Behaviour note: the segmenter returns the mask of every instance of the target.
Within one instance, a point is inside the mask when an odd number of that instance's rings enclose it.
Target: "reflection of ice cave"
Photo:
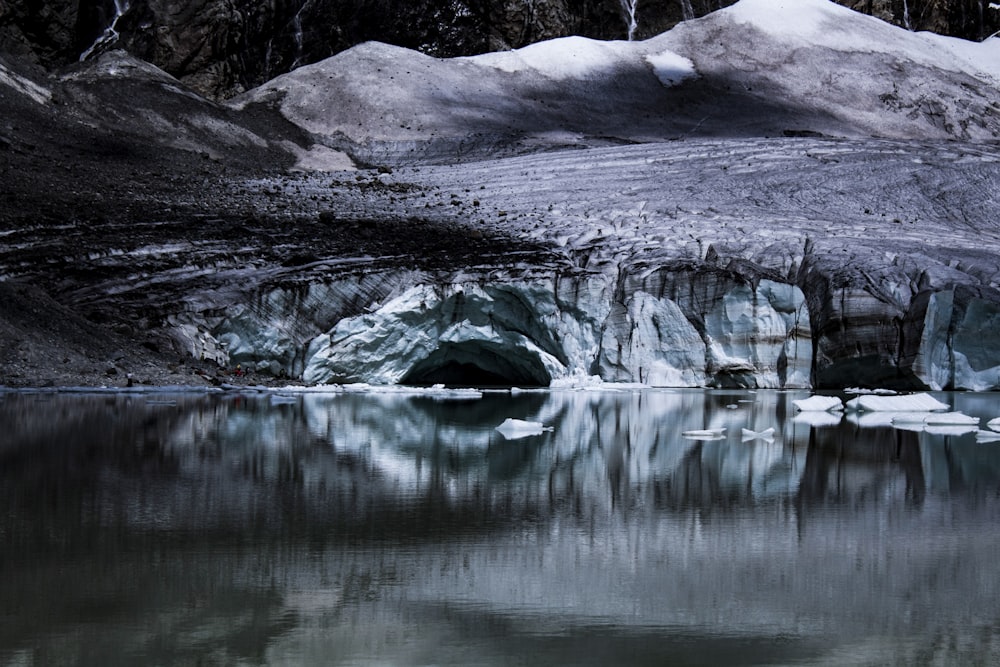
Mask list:
[[[472,340],[453,343],[443,343],[424,359],[415,363],[401,380],[402,384],[424,385],[441,383],[454,386],[549,386],[552,377],[535,352],[488,341]]]

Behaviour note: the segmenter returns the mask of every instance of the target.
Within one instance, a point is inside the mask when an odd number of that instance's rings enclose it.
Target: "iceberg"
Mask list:
[[[495,428],[506,440],[512,440],[539,435],[546,431],[550,432],[554,430],[554,427],[547,427],[540,422],[522,420],[512,418],[508,418],[502,423]]]
[[[948,410],[950,406],[939,401],[928,394],[922,393],[920,394],[892,396],[864,395],[859,396],[847,402],[846,406],[849,410],[879,412],[887,411],[900,412],[927,412]]]
[[[987,427],[995,431],[1000,431],[1000,418],[994,418],[987,422]]]
[[[805,412],[815,411],[820,412],[843,410],[843,404],[840,398],[828,396],[815,395],[805,399],[792,400],[793,405],[800,411]]]
[[[976,440],[979,442],[989,442],[1000,441],[1000,432],[987,430],[978,430],[976,433]]]

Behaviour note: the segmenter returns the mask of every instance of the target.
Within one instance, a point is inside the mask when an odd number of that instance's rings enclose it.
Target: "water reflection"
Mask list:
[[[0,572],[0,660],[15,664],[236,664],[907,664],[927,662],[991,662],[1000,655],[995,555],[1000,547],[1000,447],[977,443],[974,436],[910,431],[828,414],[796,414],[790,402],[804,394],[769,392],[644,391],[489,394],[475,401],[401,395],[82,395],[0,394]],[[1000,397],[950,394],[952,407],[986,419],[1000,415]],[[509,416],[555,427],[533,437],[508,441],[494,428]],[[683,431],[726,427],[726,438],[706,441],[684,438]],[[773,441],[741,442],[741,429],[775,429]]]

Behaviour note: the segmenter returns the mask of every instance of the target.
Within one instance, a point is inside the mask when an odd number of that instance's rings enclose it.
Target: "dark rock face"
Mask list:
[[[515,48],[549,38],[575,34],[601,39],[624,39],[626,27],[621,4],[613,0],[555,0],[528,2],[520,0],[425,0],[419,3],[384,0],[193,0],[185,3],[174,0],[41,0],[37,2],[0,0],[0,50],[32,57],[37,62],[50,67],[72,62],[105,37],[102,47],[123,48],[161,68],[203,94],[216,99],[230,97],[299,66],[320,60],[364,41],[377,40],[444,57]],[[914,30],[927,30],[972,39],[983,39],[1000,28],[1000,12],[977,0],[950,2],[942,0],[841,0],[840,4]],[[685,0],[654,2],[638,2],[636,39],[652,36],[687,18],[697,17],[734,3],[730,0]],[[113,23],[116,35],[104,34]]]

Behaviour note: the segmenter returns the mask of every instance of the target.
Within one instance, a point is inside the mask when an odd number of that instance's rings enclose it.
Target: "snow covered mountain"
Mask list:
[[[241,99],[240,104],[273,102],[289,120],[365,163],[409,163],[495,155],[496,151],[673,140],[695,136],[745,137],[820,134],[824,136],[941,139],[990,142],[1000,135],[996,90],[1000,80],[1000,38],[978,44],[928,33],[912,33],[824,0],[744,0],[731,7],[682,24],[658,37],[640,42],[602,42],[576,37],[553,40],[510,51],[467,58],[439,59],[380,43],[369,43],[273,80]]]
[[[163,351],[310,382],[558,384],[602,380],[677,386],[882,386],[984,389],[1000,388],[1000,199],[995,195],[1000,178],[1000,38],[977,43],[902,30],[824,0],[745,0],[641,43],[566,38],[484,56],[442,59],[372,42],[280,77],[224,107],[193,96],[165,75],[134,68],[129,90],[145,90],[126,145],[145,133],[168,159],[114,154],[115,166],[133,175],[128,189],[115,180],[101,199],[84,193],[102,215],[82,216],[68,194],[44,225],[32,216],[6,215],[0,275],[47,286],[61,304]],[[0,90],[25,118],[68,105],[90,132],[121,133],[122,125],[101,131],[100,100],[126,85],[94,67],[59,81],[34,81],[12,71],[0,78]],[[49,211],[17,165],[36,159],[11,130],[4,171],[25,185],[8,199]],[[158,98],[172,100],[169,118],[155,112]],[[267,168],[268,161],[299,170],[280,175]],[[205,168],[191,165],[191,150],[205,154]],[[88,239],[82,248],[62,241],[68,236]]]
[[[224,100],[302,65],[314,63],[367,41],[376,40],[420,50],[429,55],[444,57],[507,50],[563,36],[579,35],[601,40],[652,37],[678,24],[733,4],[736,0],[586,0],[518,0],[499,2],[492,0],[93,0],[31,0],[0,3],[0,51],[24,56],[54,69],[117,48],[159,67],[203,95]],[[980,41],[1000,28],[1000,11],[984,0],[837,0],[841,4],[897,26]]]

